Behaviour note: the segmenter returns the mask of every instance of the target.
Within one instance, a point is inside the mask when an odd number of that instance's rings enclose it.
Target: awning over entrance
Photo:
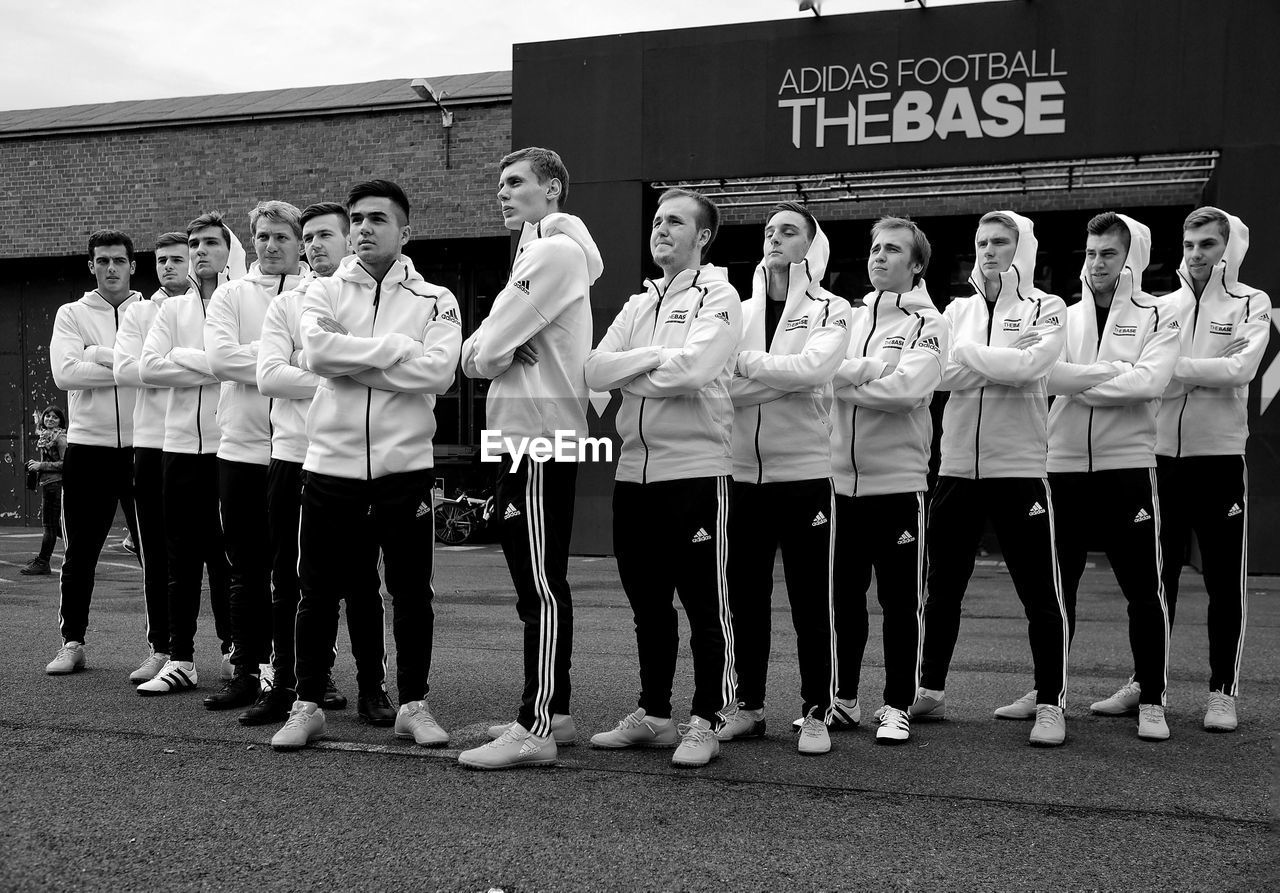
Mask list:
[[[1217,150],[991,165],[977,165],[888,171],[657,182],[650,185],[657,190],[676,187],[698,190],[724,207],[765,207],[784,200],[798,200],[809,204],[875,202],[889,200],[963,196],[1042,193],[1158,186],[1184,186],[1186,203],[1197,204],[1205,185],[1213,174],[1219,155]]]

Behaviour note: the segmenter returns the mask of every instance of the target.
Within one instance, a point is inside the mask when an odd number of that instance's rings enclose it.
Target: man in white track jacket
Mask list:
[[[570,712],[570,669],[573,635],[572,599],[567,576],[578,464],[571,461],[516,459],[509,445],[528,444],[533,438],[579,438],[587,436],[587,390],[582,370],[593,338],[590,288],[603,271],[602,259],[583,221],[562,211],[569,176],[558,153],[535,146],[512,153],[501,160],[498,197],[506,228],[522,233],[509,280],[497,297],[487,318],[464,344],[462,366],[467,377],[491,380],[486,401],[486,435],[505,444],[489,460],[500,461],[495,495],[496,517],[504,554],[516,592],[516,611],[523,624],[524,684],[517,719],[490,728],[494,741],[460,754],[461,764],[491,769],[552,764],[557,744],[572,744],[576,734]]]
[[[68,393],[69,424],[63,470],[63,531],[65,550],[60,578],[59,620],[63,645],[45,670],[50,675],[66,675],[85,668],[84,646],[97,562],[119,504],[123,509],[131,532],[135,528],[132,483],[132,432],[135,389],[117,385],[113,373],[115,343],[122,316],[142,297],[128,287],[135,268],[133,243],[125,233],[103,229],[90,235],[88,264],[98,286],[79,299],[58,307],[50,343],[50,362],[55,385]]]
[[[1169,737],[1163,706],[1167,680],[1169,625],[1162,578],[1161,514],[1155,468],[1156,413],[1176,362],[1180,327],[1167,302],[1141,291],[1141,278],[1150,256],[1150,233],[1146,225],[1109,211],[1088,221],[1081,301],[1068,309],[1066,342],[1050,380],[1050,391],[1057,396],[1049,418],[1049,473],[1058,504],[1056,535],[1069,620],[1074,633],[1076,595],[1089,547],[1104,549],[1129,607],[1129,631],[1139,695],[1138,737],[1156,741]],[[1121,692],[1092,706],[1101,713],[1127,712],[1112,709]]]
[[[168,568],[163,509],[163,450],[165,410],[169,389],[146,385],[141,382],[139,361],[146,336],[162,305],[169,298],[186,293],[191,286],[187,242],[185,233],[171,232],[160,235],[155,244],[156,271],[160,286],[151,297],[132,304],[123,316],[116,343],[114,373],[117,384],[135,388],[137,396],[133,419],[133,488],[137,519],[139,556],[143,569],[143,586],[146,609],[146,632],[151,653],[128,679],[134,685],[153,679],[169,659]]]
[[[211,299],[204,328],[204,343],[212,372],[222,382],[217,412],[221,438],[217,452],[219,504],[228,561],[234,674],[218,692],[204,699],[205,707],[214,711],[250,705],[260,693],[260,667],[270,662],[272,641],[269,532],[267,516],[267,471],[271,448],[270,401],[257,388],[257,360],[263,320],[270,302],[278,295],[297,286],[306,270],[300,263],[301,226],[299,209],[285,201],[261,201],[248,216],[257,259],[245,276],[220,286]]]
[[[453,383],[462,341],[458,304],[449,290],[427,283],[399,251],[410,240],[409,203],[401,187],[387,180],[371,180],[352,187],[347,204],[355,256],[345,258],[331,277],[314,280],[303,299],[300,325],[307,366],[322,378],[307,419],[308,439],[299,538],[300,599],[295,630],[297,697],[288,720],[271,741],[277,750],[302,748],[325,730],[325,716],[320,706],[332,668],[340,599],[366,601],[366,610],[380,599],[378,561],[381,551],[387,589],[392,598],[399,703],[394,733],[426,747],[447,744],[448,736],[426,706],[434,627],[432,576],[433,519],[432,504],[434,412],[435,398]]]
[[[1165,595],[1172,627],[1180,578],[1193,530],[1200,547],[1204,580],[1209,599],[1208,628],[1210,651],[1209,703],[1202,725],[1210,731],[1233,731],[1237,726],[1236,702],[1248,610],[1248,496],[1245,448],[1248,432],[1248,386],[1257,373],[1272,328],[1270,296],[1239,281],[1239,271],[1249,245],[1249,230],[1242,220],[1213,207],[1194,210],[1184,223],[1180,290],[1166,297],[1179,323],[1181,349],[1157,416],[1157,477],[1161,497]]]
[[[1025,609],[1037,688],[995,715],[1004,718],[1035,718],[1029,742],[1036,746],[1057,746],[1065,742],[1065,691],[1068,650],[1068,625],[1054,542],[1054,503],[1046,473],[1047,378],[1061,350],[1065,321],[1065,302],[1033,285],[1037,244],[1032,221],[1011,211],[994,211],[981,217],[975,237],[975,265],[969,281],[974,293],[951,301],[944,312],[952,333],[951,351],[940,388],[951,392],[944,411],[939,481],[929,509],[928,584],[920,691],[911,709],[911,716],[942,716],[945,683],[959,629],[961,607],[986,519],[993,524],[1016,591]]]
[[[932,443],[931,397],[941,381],[949,351],[950,328],[933,304],[923,278],[932,250],[923,232],[909,218],[885,217],[872,228],[868,270],[873,290],[853,312],[850,343],[834,382],[837,401],[831,441],[837,505],[836,612],[839,667],[837,704],[855,723],[861,716],[858,694],[860,671],[868,634],[867,594],[874,569],[883,617],[883,647],[886,672],[883,707],[878,711],[877,743],[898,744],[910,739],[909,709],[919,685],[925,595],[927,474]]]
[[[210,367],[204,346],[204,326],[209,302],[219,285],[245,274],[244,253],[241,244],[215,211],[194,219],[187,228],[191,278],[197,283],[189,292],[165,300],[148,331],[139,360],[139,376],[146,386],[167,389],[162,477],[169,583],[170,659],[154,678],[138,686],[140,696],[162,695],[195,687],[199,682],[194,660],[194,644],[203,573],[207,569],[211,604],[217,635],[221,642],[224,678],[230,675],[231,636],[227,582],[228,572],[218,508],[216,453],[221,440],[216,415],[219,385]]]
[[[785,202],[773,207],[764,229],[764,258],[755,270],[752,298],[743,304],[743,332],[730,389],[735,403],[733,509],[730,519],[729,595],[733,621],[739,703],[718,731],[720,741],[765,734],[765,688],[769,660],[774,558],[781,547],[793,622],[796,630],[802,701],[798,749],[801,754],[824,754],[832,748],[826,724],[832,718],[835,681],[835,640],[832,572],[836,531],[830,452],[831,379],[844,356],[849,339],[849,304],[820,286],[829,254],[828,240],[811,213],[801,203]]]
[[[641,681],[639,708],[621,720],[614,730],[592,736],[593,747],[677,746],[672,764],[699,767],[719,755],[716,726],[735,703],[733,636],[727,586],[733,408],[728,386],[742,329],[741,301],[722,271],[701,260],[718,230],[719,212],[713,202],[697,193],[676,189],[663,192],[651,229],[650,251],[663,276],[629,300],[586,362],[587,385],[597,392],[621,388],[623,397],[616,421],[623,444],[616,472],[613,537],[620,577],[634,614]],[[695,688],[689,724],[672,725],[671,697],[678,646],[678,632],[672,598],[678,592],[690,622]]]

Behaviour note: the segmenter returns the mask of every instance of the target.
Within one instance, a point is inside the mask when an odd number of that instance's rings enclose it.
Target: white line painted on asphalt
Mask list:
[[[128,569],[135,570],[141,570],[140,566],[136,564],[127,564],[112,562],[99,561],[97,565],[102,566]]]
[[[28,533],[26,534],[0,534],[0,538],[42,538],[44,533]]]
[[[481,546],[438,546],[437,551],[461,552],[477,550],[485,548]]]
[[[313,748],[349,752],[371,753],[424,758],[425,757],[446,758],[455,760],[462,750],[454,749],[425,748],[388,745],[376,745],[353,742],[331,741],[317,741],[308,746]]]

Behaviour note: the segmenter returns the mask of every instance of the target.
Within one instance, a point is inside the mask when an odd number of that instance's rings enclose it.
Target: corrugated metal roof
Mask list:
[[[188,123],[358,112],[378,108],[415,107],[423,103],[404,78],[356,84],[295,88],[241,93],[92,104],[40,109],[0,111],[0,138],[41,133],[74,132],[136,128],[147,126],[171,126]],[[511,96],[511,71],[496,71],[428,78],[435,89],[445,92],[444,105],[457,105],[506,99]]]

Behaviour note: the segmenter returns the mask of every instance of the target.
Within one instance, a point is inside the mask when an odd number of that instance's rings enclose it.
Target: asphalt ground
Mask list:
[[[514,716],[521,680],[520,632],[502,554],[493,546],[436,551],[436,632],[430,704],[453,738],[446,750],[421,750],[355,721],[352,661],[343,624],[335,673],[353,706],[330,715],[323,746],[286,755],[266,746],[273,728],[243,729],[230,713],[208,713],[199,700],[216,686],[216,647],[206,602],[197,644],[200,689],[168,697],[140,699],[125,679],[146,653],[140,571],[132,557],[116,548],[104,551],[91,618],[87,671],[65,678],[43,674],[57,647],[58,576],[28,578],[16,573],[38,545],[37,529],[0,534],[0,615],[7,645],[0,662],[0,889],[9,890],[648,890],[1280,890],[1277,752],[1280,698],[1280,578],[1253,578],[1238,733],[1214,735],[1200,730],[1207,687],[1206,597],[1198,575],[1187,570],[1172,644],[1167,743],[1137,740],[1135,719],[1091,717],[1087,704],[1112,692],[1130,673],[1125,606],[1104,563],[1085,573],[1071,670],[1068,743],[1050,751],[1026,746],[1029,724],[994,720],[990,710],[1030,688],[1030,658],[1021,608],[998,561],[982,562],[971,585],[948,691],[946,721],[915,724],[907,746],[876,747],[870,712],[879,704],[883,673],[876,615],[863,671],[863,727],[834,735],[831,755],[799,757],[788,725],[799,709],[795,645],[778,565],[767,738],[724,745],[720,758],[701,770],[674,770],[665,751],[597,752],[584,743],[633,708],[637,686],[633,626],[612,558],[572,558],[575,609],[574,706],[580,745],[562,749],[556,769],[477,773],[456,764],[457,752],[482,742],[487,724]],[[693,677],[686,643],[676,677],[676,719],[685,717]]]

